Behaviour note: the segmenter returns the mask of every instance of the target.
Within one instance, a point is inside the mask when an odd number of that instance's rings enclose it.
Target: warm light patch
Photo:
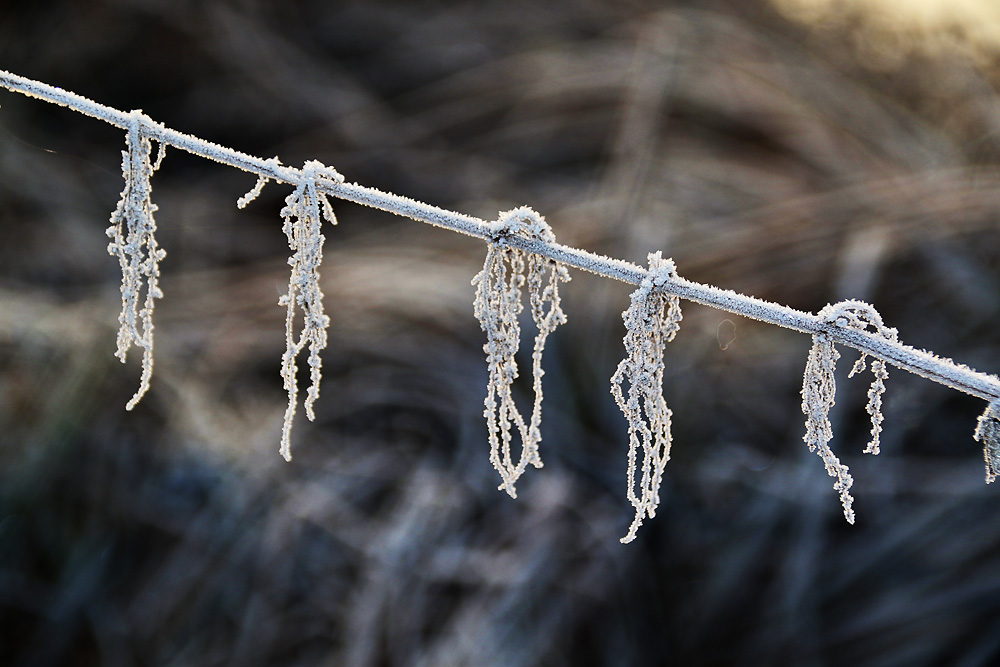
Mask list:
[[[910,50],[933,51],[948,48],[995,51],[1000,47],[1000,3],[996,0],[772,0],[776,7],[789,18],[816,25],[829,24],[841,25],[855,18],[865,34],[863,40],[865,49],[884,55],[891,50],[898,56]]]

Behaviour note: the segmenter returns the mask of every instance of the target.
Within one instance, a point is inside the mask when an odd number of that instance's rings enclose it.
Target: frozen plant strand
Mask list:
[[[853,525],[855,517],[850,489],[853,483],[848,467],[840,462],[829,446],[833,434],[828,415],[835,402],[835,366],[840,356],[829,333],[815,333],[804,373],[802,396],[802,409],[806,417],[806,431],[804,439],[810,451],[816,451],[823,460],[828,474],[836,479],[834,489],[838,491],[846,520]],[[888,341],[896,342],[897,330],[885,326],[880,315],[870,304],[854,299],[823,307],[818,316],[831,328],[869,333],[867,328],[872,327],[872,332]],[[872,420],[871,439],[864,452],[877,455],[879,451],[879,440],[883,418],[881,411],[882,396],[885,390],[884,382],[888,375],[884,360],[876,359],[870,364],[874,379],[868,392],[869,399],[866,409]],[[863,353],[854,365],[848,378],[865,371],[867,355]]]
[[[872,428],[870,432],[872,437],[864,452],[876,455],[880,454],[880,435],[884,418],[881,411],[882,399],[885,389],[885,380],[889,377],[885,362],[879,358],[871,361],[871,370],[874,377],[868,392],[869,400],[865,408],[871,417]],[[864,371],[865,367],[866,355],[862,354],[856,362],[848,377],[852,377],[856,374]]]
[[[286,306],[286,350],[282,358],[281,373],[288,400],[283,423],[280,452],[286,460],[291,461],[290,434],[297,405],[298,386],[296,376],[298,355],[307,345],[309,349],[308,361],[311,382],[304,405],[307,417],[312,421],[315,417],[313,405],[318,396],[321,377],[321,362],[320,353],[326,346],[329,317],[324,314],[319,278],[319,270],[325,238],[321,231],[323,220],[337,224],[332,208],[325,194],[317,189],[317,178],[324,178],[339,182],[344,178],[335,170],[316,161],[307,161],[303,169],[303,177],[293,192],[286,197],[285,204],[280,213],[284,221],[283,229],[293,254],[288,261],[291,267],[288,292],[279,299],[279,305]],[[296,340],[295,323],[297,308],[302,310],[302,328]],[[259,181],[253,192],[258,192],[264,185]]]
[[[628,421],[629,445],[627,469],[627,496],[637,513],[622,543],[628,543],[635,539],[639,527],[645,517],[653,518],[659,503],[659,490],[665,466],[670,457],[671,441],[671,413],[662,395],[665,345],[676,336],[682,316],[678,297],[667,293],[662,288],[677,275],[672,259],[663,259],[659,251],[648,255],[649,272],[631,296],[631,306],[622,314],[627,330],[624,340],[626,356],[619,364],[612,378],[611,393]],[[640,480],[636,491],[636,458],[641,447],[643,455]],[[629,384],[627,399],[622,391],[622,384],[626,379]]]
[[[499,488],[516,498],[515,484],[529,463],[538,469],[543,465],[539,454],[543,370],[541,364],[547,337],[559,325],[566,322],[559,294],[559,284],[570,279],[566,267],[556,261],[509,246],[508,240],[514,236],[550,243],[555,241],[554,233],[541,215],[526,206],[501,213],[493,226],[494,237],[489,244],[483,268],[471,281],[476,286],[474,312],[488,338],[484,347],[490,376],[484,406],[490,445],[490,461],[503,479]],[[534,400],[530,420],[527,424],[514,402],[512,386],[519,373],[515,359],[520,343],[521,332],[518,317],[523,309],[522,288],[527,284],[531,317],[537,329],[532,356],[532,371]],[[511,452],[514,427],[520,437],[521,453],[516,463]]]
[[[158,285],[160,272],[159,263],[167,253],[158,246],[155,236],[156,228],[154,216],[157,206],[151,203],[151,176],[159,167],[165,154],[165,144],[160,141],[155,162],[150,160],[152,144],[148,129],[156,125],[137,109],[129,114],[130,122],[126,135],[126,150],[122,152],[122,169],[125,185],[106,232],[111,241],[108,246],[108,253],[118,258],[122,274],[122,309],[120,314],[116,356],[124,363],[132,344],[143,348],[142,371],[139,388],[126,405],[126,410],[132,410],[149,388],[153,367],[153,316],[155,300],[164,296]],[[140,308],[141,293],[145,288],[145,297]]]
[[[856,516],[852,508],[853,498],[849,492],[854,481],[846,465],[842,464],[829,446],[832,435],[832,428],[829,418],[829,412],[835,401],[835,370],[836,362],[840,355],[831,339],[825,334],[815,334],[806,365],[802,393],[802,409],[806,417],[806,433],[804,439],[810,451],[816,451],[823,461],[828,475],[837,478],[833,488],[838,491],[846,520],[853,525]]]
[[[836,326],[866,333],[871,326],[872,332],[887,341],[895,342],[899,339],[897,329],[885,326],[879,313],[868,303],[856,300],[847,300],[827,307],[821,311],[820,316]],[[876,358],[871,361],[870,367],[873,377],[868,393],[868,401],[866,409],[872,419],[871,439],[863,453],[880,454],[880,435],[884,418],[881,411],[882,397],[885,391],[885,380],[889,377],[884,359]],[[863,351],[847,377],[851,378],[865,370],[868,355]]]
[[[261,174],[253,188],[237,200],[237,208],[243,209],[258,198],[265,186],[271,178],[266,174]],[[276,156],[265,161],[276,169],[280,163],[280,159]]]
[[[983,442],[985,465],[986,463],[986,484],[992,483],[1000,473],[1000,400],[995,400],[989,404],[983,414],[979,417],[974,436],[977,442]]]

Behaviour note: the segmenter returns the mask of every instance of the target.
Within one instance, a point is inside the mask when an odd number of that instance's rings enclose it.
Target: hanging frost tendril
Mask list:
[[[108,253],[118,258],[122,274],[122,310],[119,317],[120,326],[117,338],[117,356],[124,364],[129,349],[134,345],[143,348],[142,371],[139,388],[126,405],[126,410],[132,410],[149,388],[153,367],[153,316],[155,300],[164,296],[158,284],[160,274],[159,263],[167,253],[158,246],[155,236],[156,228],[154,216],[157,206],[151,203],[151,176],[161,166],[166,146],[160,141],[156,161],[150,161],[152,142],[146,130],[155,123],[137,110],[130,113],[130,122],[126,135],[126,150],[122,152],[122,169],[125,185],[116,208],[111,215],[107,235],[111,240],[108,246]],[[146,296],[139,306],[143,288]]]
[[[542,216],[527,206],[501,213],[493,228],[493,238],[488,247],[483,269],[471,280],[476,287],[474,312],[488,338],[484,348],[490,375],[484,407],[490,446],[490,461],[503,479],[499,488],[516,498],[515,484],[529,463],[538,469],[543,465],[539,453],[543,370],[541,364],[547,337],[557,326],[566,322],[559,293],[559,284],[571,280],[566,267],[560,263],[507,245],[506,239],[513,235],[549,243],[555,242],[555,235]],[[523,311],[521,291],[527,284],[531,316],[537,329],[532,356],[532,370],[534,401],[530,420],[527,424],[514,402],[512,384],[519,375],[515,357],[520,345],[520,327],[517,316]],[[521,439],[521,455],[515,464],[511,452],[514,427]]]
[[[986,468],[986,484],[992,483],[1000,473],[1000,398],[990,403],[984,412],[978,419],[977,427],[974,436],[976,441],[983,443]]]
[[[850,489],[854,482],[848,467],[842,463],[829,446],[833,436],[828,414],[835,402],[835,367],[840,355],[828,334],[813,334],[813,344],[808,357],[804,375],[802,394],[802,409],[806,417],[806,432],[803,438],[810,451],[816,451],[823,461],[828,474],[836,479],[834,489],[838,491],[846,520],[853,525],[855,517]],[[868,331],[869,325],[877,335],[892,341],[897,340],[897,331],[884,325],[878,312],[870,305],[861,301],[852,300],[826,306],[818,315],[827,323],[838,328]],[[877,455],[883,418],[881,411],[882,397],[888,375],[885,362],[880,358],[870,362],[874,379],[868,392],[869,400],[866,409],[872,420],[871,439],[864,452]],[[849,378],[864,371],[866,366],[866,355],[862,354],[850,372]]]
[[[266,175],[261,174],[258,178],[257,182],[253,188],[237,200],[237,207],[242,210],[259,197],[265,186],[271,179]],[[265,161],[266,164],[276,167],[281,163],[277,156],[275,156]]]
[[[824,334],[815,334],[806,364],[802,394],[802,409],[806,416],[806,432],[804,439],[810,451],[816,451],[823,460],[828,474],[837,479],[834,487],[839,493],[845,517],[849,523],[853,524],[855,519],[852,507],[853,501],[850,491],[853,480],[846,465],[842,464],[830,448],[828,443],[832,438],[832,429],[828,414],[835,401],[835,380],[834,376],[836,361],[840,356],[829,337]]]
[[[627,331],[624,341],[626,356],[619,364],[612,378],[611,393],[628,421],[629,443],[627,474],[628,478],[627,497],[636,510],[635,517],[622,543],[632,542],[645,517],[653,518],[659,502],[659,490],[665,466],[670,457],[672,412],[667,406],[662,394],[664,346],[676,336],[682,316],[678,297],[657,290],[677,274],[672,259],[663,259],[660,252],[648,254],[649,272],[631,296],[631,306],[622,314]],[[639,447],[643,453],[641,477],[636,491],[636,460]],[[622,393],[622,382],[629,381],[628,398]]]
[[[895,342],[899,339],[897,329],[885,326],[880,315],[870,304],[855,300],[848,300],[832,306],[829,312],[821,311],[821,315],[832,318],[836,325],[866,332],[871,326],[872,332],[889,341]],[[882,397],[885,391],[885,381],[888,377],[886,362],[882,359],[876,358],[871,361],[870,369],[873,375],[873,379],[867,394],[869,399],[866,408],[871,418],[872,427],[870,432],[872,437],[863,453],[880,454],[880,435],[884,419],[881,411]],[[848,378],[852,378],[866,369],[867,354],[862,353],[850,371]]]
[[[286,350],[282,358],[281,374],[285,389],[288,393],[288,404],[285,412],[279,453],[287,460],[291,461],[290,434],[297,403],[298,389],[296,376],[298,355],[307,345],[309,349],[308,361],[311,382],[304,405],[307,418],[314,421],[313,404],[318,397],[321,377],[321,362],[320,353],[326,346],[329,317],[324,314],[322,302],[323,294],[319,285],[319,270],[325,238],[321,232],[322,220],[337,224],[333,210],[325,194],[317,189],[316,183],[319,177],[343,183],[343,177],[335,170],[316,161],[307,161],[304,166],[302,179],[293,192],[286,197],[285,204],[280,213],[284,221],[283,229],[293,254],[287,262],[292,266],[288,292],[279,299],[279,305],[286,306]],[[253,190],[240,200],[248,202],[260,192],[267,180],[262,178]],[[297,308],[302,310],[302,329],[296,340],[295,325]]]

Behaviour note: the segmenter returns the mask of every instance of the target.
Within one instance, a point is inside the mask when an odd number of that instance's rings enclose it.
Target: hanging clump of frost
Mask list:
[[[548,335],[567,320],[561,307],[559,284],[571,280],[566,267],[556,261],[510,246],[506,240],[514,236],[554,244],[554,233],[541,215],[526,206],[501,213],[495,224],[483,268],[471,281],[476,287],[474,312],[488,338],[484,346],[489,372],[487,395],[484,401],[490,447],[490,461],[503,479],[499,488],[516,498],[515,483],[530,464],[537,468],[543,467],[539,452],[542,394],[542,356]],[[522,288],[527,285],[531,316],[537,330],[532,357],[532,369],[534,401],[530,420],[526,422],[514,402],[512,384],[519,375],[515,357],[520,345],[520,327],[517,316],[523,311]],[[515,460],[511,451],[515,428],[521,440],[521,455]]]
[[[665,466],[670,457],[672,413],[662,395],[665,345],[676,337],[682,317],[679,297],[667,294],[660,289],[669,280],[676,277],[676,266],[670,258],[664,259],[659,251],[648,255],[649,271],[631,297],[631,306],[622,314],[627,331],[624,340],[626,356],[619,364],[612,378],[611,392],[628,422],[629,444],[627,471],[627,495],[637,513],[626,535],[620,540],[624,543],[632,542],[645,517],[653,518],[659,503],[659,491]],[[640,479],[636,482],[637,456],[640,448],[643,454]],[[627,396],[622,392],[622,384],[627,380],[629,384]]]
[[[831,337],[825,333],[813,334],[813,345],[809,353],[804,374],[802,394],[802,410],[806,417],[806,432],[803,438],[810,451],[816,451],[824,462],[827,473],[836,479],[834,489],[838,491],[846,521],[854,524],[853,498],[849,492],[854,482],[848,468],[833,452],[829,445],[833,435],[828,413],[835,402],[835,374],[836,362],[840,357]],[[897,341],[897,331],[884,325],[881,316],[871,305],[860,301],[852,300],[825,306],[818,315],[829,325],[841,329],[874,334],[886,340]],[[869,364],[874,377],[868,395],[866,410],[872,419],[871,438],[864,452],[878,455],[883,418],[881,407],[888,373],[884,359],[875,359]],[[867,355],[863,353],[855,363],[848,378],[865,371]]]
[[[149,388],[153,367],[153,316],[155,300],[164,296],[158,284],[160,274],[159,263],[167,253],[158,246],[155,236],[156,228],[154,217],[157,206],[151,202],[151,178],[162,162],[166,146],[159,141],[156,161],[151,160],[152,140],[147,130],[155,124],[138,110],[130,113],[130,122],[126,135],[126,150],[122,151],[122,169],[125,185],[116,208],[110,218],[110,225],[106,232],[111,241],[108,246],[108,253],[118,258],[122,274],[122,310],[120,314],[116,356],[124,363],[129,349],[134,345],[143,348],[142,371],[139,388],[126,405],[127,410],[133,409]]]
[[[279,305],[286,306],[286,325],[285,329],[286,349],[282,358],[281,373],[288,400],[283,422],[280,453],[287,460],[291,460],[290,443],[291,429],[298,403],[297,360],[299,353],[307,347],[311,382],[304,404],[306,415],[310,421],[315,420],[314,403],[318,399],[321,376],[321,352],[327,345],[327,329],[330,321],[323,308],[323,295],[319,283],[319,270],[322,260],[325,238],[321,228],[324,220],[335,226],[337,221],[326,194],[317,187],[317,179],[325,179],[339,183],[345,179],[336,170],[317,161],[307,161],[294,191],[287,196],[280,214],[284,221],[283,230],[293,253],[288,262],[291,267],[288,291],[279,298]],[[259,195],[269,179],[262,174],[253,189],[238,200],[238,208],[244,208]],[[297,311],[301,311],[301,330],[296,334]],[[272,158],[267,161],[277,167],[278,158]]]

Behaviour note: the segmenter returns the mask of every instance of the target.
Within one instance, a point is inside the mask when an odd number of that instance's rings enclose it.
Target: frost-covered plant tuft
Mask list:
[[[816,451],[823,460],[828,474],[837,479],[833,488],[838,491],[846,520],[853,525],[855,518],[850,491],[853,481],[848,468],[831,450],[829,443],[833,436],[828,414],[835,402],[835,366],[840,356],[830,335],[826,333],[813,334],[813,344],[808,357],[804,375],[802,394],[802,409],[806,417],[806,432],[803,438],[810,451]],[[865,332],[871,327],[873,333],[887,340],[897,341],[897,330],[885,326],[879,313],[870,305],[861,301],[852,300],[826,306],[818,315],[824,322],[835,328]],[[878,455],[882,420],[881,405],[888,373],[883,359],[875,359],[870,363],[874,378],[868,393],[869,400],[866,409],[872,420],[871,439],[864,452]],[[865,371],[867,355],[863,353],[854,365],[848,378]]]
[[[664,259],[659,251],[648,255],[649,272],[631,296],[631,306],[622,314],[627,331],[624,341],[626,356],[619,364],[612,378],[611,393],[628,421],[629,443],[627,474],[628,478],[627,495],[637,513],[622,543],[632,542],[645,516],[652,518],[659,503],[659,490],[665,466],[670,457],[672,414],[662,395],[665,345],[676,336],[682,316],[678,297],[660,290],[668,280],[676,277],[676,269],[672,259]],[[642,470],[637,493],[635,480],[637,451],[641,448],[643,453]],[[622,391],[622,384],[626,379],[629,384],[627,399]]]
[[[317,179],[324,178],[342,183],[343,177],[335,170],[316,161],[307,161],[304,166],[302,178],[293,192],[286,197],[284,206],[280,213],[284,221],[283,229],[293,254],[288,261],[291,267],[288,292],[279,298],[279,305],[286,306],[286,350],[282,358],[281,373],[285,389],[288,393],[288,403],[284,417],[280,449],[281,455],[287,460],[291,459],[290,434],[297,403],[298,386],[296,376],[298,354],[308,345],[311,383],[304,405],[308,419],[315,420],[313,405],[318,396],[321,377],[321,362],[320,353],[326,346],[329,317],[324,314],[322,301],[323,295],[319,283],[319,272],[325,238],[321,231],[323,219],[337,225],[333,210],[325,194],[317,189]],[[302,310],[302,328],[296,340],[295,323],[297,308]],[[259,180],[257,185],[241,202],[259,193],[265,181]]]
[[[986,468],[986,484],[992,483],[1000,473],[1000,398],[990,403],[983,414],[979,417],[974,436],[976,440],[983,443]]]
[[[543,465],[539,454],[543,371],[541,364],[547,337],[557,326],[566,322],[559,294],[559,284],[570,280],[567,268],[559,262],[509,246],[506,240],[513,236],[550,243],[555,241],[554,233],[541,215],[526,206],[501,213],[492,226],[492,235],[483,268],[471,281],[476,286],[474,312],[488,338],[484,347],[490,376],[484,407],[490,446],[490,461],[503,479],[499,488],[516,498],[515,484],[529,463],[538,469]],[[530,421],[526,422],[515,404],[511,386],[519,374],[515,357],[520,345],[520,328],[518,317],[523,310],[522,289],[526,284],[528,289],[531,317],[537,329],[532,356],[532,371],[534,400]],[[515,426],[521,441],[521,453],[516,463],[510,451]]]
[[[107,235],[111,240],[108,246],[108,253],[118,258],[122,274],[122,310],[120,314],[116,356],[124,363],[132,344],[143,348],[142,371],[139,388],[126,405],[127,410],[133,409],[149,388],[153,367],[153,316],[155,300],[164,296],[158,284],[160,274],[159,263],[167,253],[159,247],[155,237],[156,227],[154,216],[157,206],[151,202],[151,178],[162,162],[166,144],[159,142],[156,160],[151,160],[152,141],[147,129],[156,125],[138,109],[129,114],[129,124],[126,134],[126,150],[122,151],[122,169],[125,185],[116,208],[111,215]],[[145,288],[145,299],[140,295]]]

